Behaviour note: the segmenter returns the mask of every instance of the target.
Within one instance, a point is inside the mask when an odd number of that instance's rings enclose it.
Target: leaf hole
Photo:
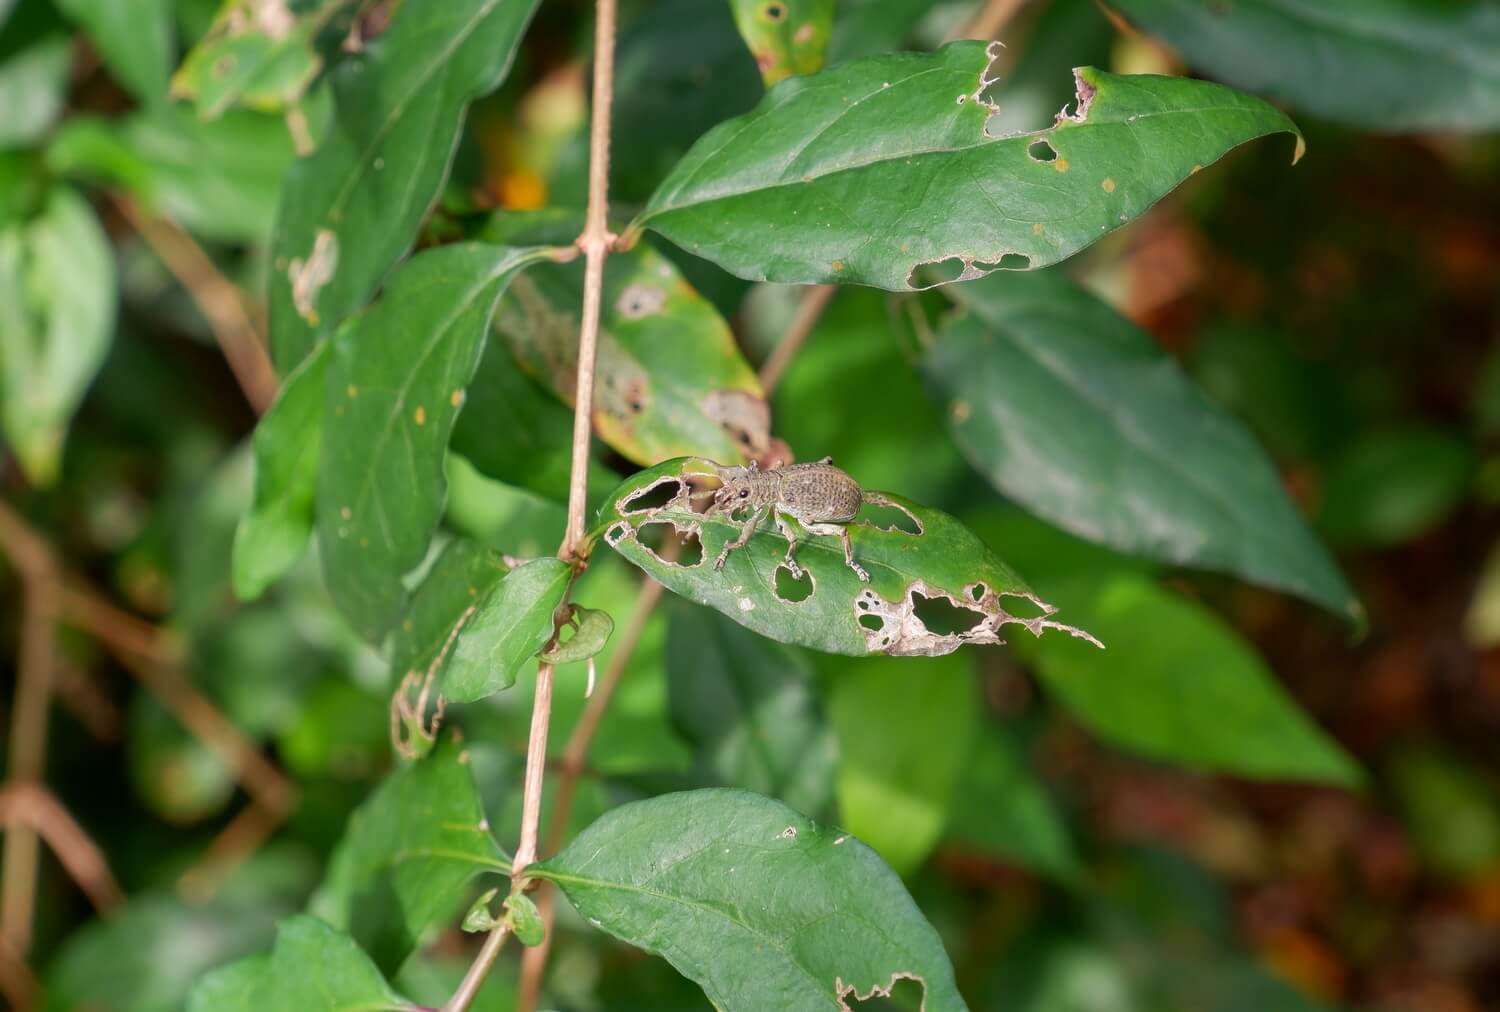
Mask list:
[[[669,521],[650,521],[641,525],[636,534],[637,541],[661,563],[682,568],[692,568],[703,561],[703,547],[697,531],[693,529],[681,529]]]
[[[622,521],[616,523],[607,529],[605,533],[605,538],[606,542],[611,548],[615,547],[629,535],[631,530],[630,526],[626,523]]]
[[[1005,595],[1005,608],[1006,612],[1017,618],[1025,620],[1044,618],[1054,613],[1056,609],[1032,595],[1011,593]]]
[[[855,993],[844,1000],[847,1008],[861,1012],[894,1012],[924,1007],[925,989],[920,981],[907,977],[901,977],[888,991],[878,988],[862,999]]]
[[[928,597],[920,593],[912,593],[913,613],[934,636],[963,635],[972,631],[982,623],[986,616],[978,610],[957,604],[944,597]]]
[[[1026,254],[1011,252],[1002,255],[996,262],[979,262],[974,265],[977,270],[987,272],[998,270],[1013,270],[1020,271],[1031,270],[1032,258]]]
[[[919,537],[923,532],[922,523],[907,509],[889,500],[867,497],[856,518],[856,522],[890,533],[899,533]]]
[[[815,590],[814,578],[811,573],[804,568],[801,579],[796,578],[785,564],[781,564],[776,569],[773,576],[773,592],[778,599],[788,603],[800,603],[810,598]]]
[[[886,625],[884,619],[878,615],[866,613],[858,616],[857,621],[864,628],[873,632],[879,632]]]
[[[952,283],[962,278],[969,267],[969,262],[962,257],[954,256],[924,266],[928,268],[925,273],[930,284],[936,285]]]
[[[1045,139],[1037,139],[1027,149],[1028,156],[1034,161],[1042,163],[1049,163],[1055,161],[1058,157],[1058,151]]]
[[[620,500],[617,506],[620,513],[627,515],[650,513],[672,504],[686,492],[685,484],[678,478],[662,478],[646,488],[638,490]]]

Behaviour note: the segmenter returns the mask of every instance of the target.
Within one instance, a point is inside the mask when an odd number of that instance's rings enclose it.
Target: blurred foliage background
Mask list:
[[[773,429],[801,458],[830,454],[867,487],[891,489],[955,513],[1110,650],[971,648],[941,659],[843,659],[772,645],[683,600],[654,612],[591,752],[576,818],[668,788],[727,781],[770,793],[855,831],[895,866],[944,938],[972,1007],[1030,1012],[1349,1009],[1472,1012],[1500,1007],[1500,160],[1499,120],[1423,118],[1391,95],[1421,89],[1430,65],[1329,55],[1344,102],[1298,107],[1296,38],[1254,57],[1284,72],[1248,81],[1234,61],[1204,67],[1135,27],[1171,4],[1032,0],[1009,19],[1000,100],[1006,130],[1042,127],[1072,94],[1071,66],[1212,76],[1289,101],[1309,154],[1289,170],[1284,144],[1250,145],[1066,268],[1157,338],[1216,401],[1248,423],[1353,584],[1369,615],[1364,635],[1296,600],[1225,579],[1149,565],[1076,540],[1009,505],[963,460],[923,382],[909,304],[864,288],[838,291],[774,395]],[[216,0],[0,0],[0,400],[6,447],[0,541],[7,785],[0,798],[7,840],[32,828],[46,841],[35,868],[8,842],[0,978],[13,1005],[40,998],[47,1009],[176,1010],[202,970],[267,945],[276,919],[304,906],[350,813],[391,765],[386,663],[345,629],[308,559],[258,602],[238,604],[230,588],[230,545],[253,488],[248,436],[275,387],[245,343],[262,342],[268,242],[283,174],[329,110],[316,85],[293,115],[232,108],[209,120],[169,95],[172,70],[214,21]],[[564,0],[543,4],[505,87],[472,107],[447,193],[424,227],[424,243],[546,227],[534,211],[583,205],[589,7]],[[623,218],[704,129],[755,104],[763,87],[725,3],[633,0],[622,9],[612,191]],[[1198,692],[1243,673],[1275,678],[1333,740],[1321,786],[1260,777],[1214,751],[1244,715]],[[546,1001],[565,1009],[706,1009],[701,993],[669,969],[563,916]],[[528,427],[470,435],[450,464],[449,528],[516,556],[547,554],[564,510],[548,496],[485,478],[481,455],[530,445]],[[526,681],[461,715],[494,825],[513,835],[531,692]],[[834,24],[830,57],[933,46],[971,18],[975,4],[846,0]],[[725,317],[751,361],[760,362],[790,322],[798,292],[740,281],[661,244]],[[467,942],[455,927],[409,963],[396,984],[418,1000],[440,1005],[467,965]],[[580,591],[589,605],[629,615],[641,585],[630,567],[601,555]],[[748,761],[722,699],[739,698],[774,726],[785,765]],[[583,666],[560,669],[552,738],[560,748],[583,706]],[[485,1009],[511,1008],[517,964],[509,953],[481,996]],[[1495,109],[1500,47],[1491,40],[1472,105]],[[28,665],[51,669],[51,702],[15,676]],[[1228,749],[1274,766],[1280,741]],[[39,354],[31,319],[65,329]],[[600,469],[633,470],[606,451]]]

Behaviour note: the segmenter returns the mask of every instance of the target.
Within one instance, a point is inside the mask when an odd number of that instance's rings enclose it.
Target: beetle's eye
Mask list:
[[[749,489],[741,489],[739,493],[739,498],[746,498],[749,493]]]

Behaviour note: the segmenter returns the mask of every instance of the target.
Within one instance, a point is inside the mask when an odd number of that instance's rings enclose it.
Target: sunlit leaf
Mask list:
[[[1190,174],[1252,138],[1297,129],[1284,115],[1262,101],[1210,83],[1167,77],[1113,75],[1089,68],[1077,71],[1078,111],[1035,135],[988,136],[991,55],[982,43],[960,42],[932,54],[899,54],[855,61],[777,86],[753,112],[723,124],[700,140],[655,193],[633,228],[653,228],[685,249],[745,278],[803,283],[847,282],[908,291],[922,265],[943,264],[950,278],[974,278],[995,269],[1033,269],[1061,261],[1139,215]]]
[[[767,88],[790,76],[814,73],[822,67],[834,19],[834,0],[730,0],[737,26],[760,70]]]
[[[58,7],[69,17],[80,24],[113,76],[138,99],[148,104],[165,101],[170,66],[174,53],[173,0],[132,0],[128,4],[115,0],[58,0]]]
[[[360,634],[373,641],[383,636],[405,604],[402,577],[422,561],[444,500],[443,462],[450,431],[476,367],[494,305],[516,271],[541,254],[473,243],[438,248],[413,258],[390,279],[380,302],[335,336],[329,363],[317,501],[319,539],[325,573],[333,598]]]
[[[756,375],[740,354],[727,324],[710,303],[690,287],[670,261],[646,246],[609,258],[604,285],[593,416],[598,437],[632,461],[644,465],[675,456],[702,455],[733,462],[764,452],[769,447],[769,416]],[[525,371],[570,405],[574,399],[584,266],[580,261],[567,265],[538,265],[514,283],[497,312],[496,325]]]
[[[116,308],[115,262],[108,240],[89,203],[67,186],[57,184],[49,193],[36,217],[0,228],[0,418],[6,440],[32,483],[50,484],[57,476],[65,435],[73,414],[108,351],[113,336]]]
[[[868,847],[849,835],[821,826],[777,802],[742,791],[704,790],[663,796],[618,807],[582,833],[556,857],[531,868],[531,874],[554,881],[587,920],[623,940],[661,956],[702,987],[714,1006],[727,1012],[827,1010],[890,988],[903,978],[914,978],[925,987],[925,1012],[950,1012],[965,1009],[940,940],[889,868]]]
[[[1219,5],[1198,0],[1108,0],[1108,4],[1144,31],[1160,36],[1194,67],[1238,87],[1267,96],[1313,114],[1362,128],[1379,131],[1436,130],[1490,130],[1500,127],[1500,8],[1481,0],[1435,3],[1418,0],[1237,0]]]
[[[532,560],[515,568],[493,587],[460,632],[440,682],[443,695],[451,702],[471,702],[513,685],[520,670],[552,636],[554,614],[568,585],[570,567],[562,560],[550,557]]]
[[[71,58],[71,45],[66,33],[56,31],[32,40],[18,51],[4,55],[0,62],[0,109],[7,111],[0,118],[0,149],[29,145],[44,135],[62,112],[65,102]]]
[[[717,783],[775,797],[798,811],[818,815],[826,811],[832,799],[838,746],[813,686],[812,668],[800,653],[767,640],[706,609],[684,603],[671,611],[666,660],[672,720],[693,746],[704,770]]]
[[[730,553],[722,570],[713,565],[723,547],[736,538],[744,524],[721,512],[695,512],[690,501],[690,483],[716,474],[716,464],[703,459],[679,458],[640,472],[611,493],[600,512],[598,532],[610,546],[677,594],[712,607],[762,635],[834,653],[928,655],[949,653],[965,643],[997,643],[1005,625],[1019,625],[1039,636],[1047,627],[1085,635],[1046,618],[1053,610],[1031,594],[1019,577],[958,521],[944,513],[886,495],[884,512],[865,514],[848,526],[855,562],[869,572],[869,583],[863,582],[846,562],[840,540],[830,536],[802,536],[797,556],[807,582],[795,580],[784,562],[788,541],[768,518],[745,546]],[[642,539],[672,532],[691,536],[679,561],[667,562]]]
[[[509,860],[491,835],[466,755],[456,743],[446,741],[425,758],[394,771],[353,814],[342,841],[334,849],[324,881],[310,903],[308,910],[353,936],[382,970],[392,974],[420,942],[428,928],[455,915],[465,905],[465,887],[477,874],[509,872]]]
[[[452,159],[468,101],[495,88],[505,75],[538,0],[449,0],[443,3],[401,4],[379,42],[343,61],[330,75],[335,101],[335,122],[314,154],[295,163],[286,177],[273,240],[274,257],[268,294],[272,352],[278,368],[287,372],[337,323],[363,306],[391,266],[413,244],[419,224],[438,195]]]
[[[1049,583],[1047,590],[1109,647],[1104,653],[1062,637],[1047,637],[1027,649],[1045,685],[1087,728],[1113,744],[1179,765],[1261,779],[1288,779],[1356,786],[1363,776],[1354,761],[1298,708],[1252,648],[1212,613],[1138,575],[1090,575]]]
[[[967,311],[945,322],[923,367],[943,405],[953,437],[973,465],[1006,496],[1070,532],[1124,551],[1166,562],[1228,572],[1263,585],[1294,593],[1357,621],[1364,615],[1343,577],[1289,499],[1273,465],[1241,424],[1214,406],[1149,335],[1060,275],[997,276],[947,289]]]

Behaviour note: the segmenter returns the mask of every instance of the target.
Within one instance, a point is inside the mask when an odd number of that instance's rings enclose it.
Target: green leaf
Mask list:
[[[953,656],[915,664],[889,658],[870,658],[829,664],[832,686],[829,708],[838,741],[839,761],[837,785],[840,819],[848,829],[870,844],[899,874],[913,873],[938,842],[976,730],[979,702],[969,657]]]
[[[351,816],[345,835],[332,854],[325,879],[309,905],[309,911],[352,935],[385,973],[392,973],[418,945],[429,926],[451,918],[465,903],[464,887],[478,874],[509,872],[509,858],[491,836],[466,753],[452,741],[440,744],[429,756],[394,771]],[[295,1005],[267,1006],[292,1009]]]
[[[325,392],[327,341],[321,342],[285,380],[272,407],[258,423],[254,437],[255,461],[255,500],[251,510],[241,520],[235,534],[233,553],[233,581],[235,593],[243,601],[253,600],[289,570],[305,551],[314,523],[314,507]]]
[[[134,0],[126,4],[115,0],[58,0],[58,6],[68,17],[81,25],[113,76],[138,99],[148,105],[165,100],[174,46],[173,0]]]
[[[737,463],[769,448],[769,413],[756,375],[739,352],[727,323],[707,300],[690,287],[670,261],[648,247],[640,245],[628,253],[609,257],[604,284],[593,413],[597,436],[631,461],[645,466],[668,457],[700,455]],[[566,265],[540,264],[516,280],[497,312],[497,327],[528,374],[571,406],[575,392],[580,308],[583,293],[584,263],[577,261]]]
[[[1338,543],[1386,546],[1398,544],[1420,535],[1441,523],[1463,501],[1478,466],[1474,446],[1457,434],[1433,428],[1409,428],[1364,435],[1336,460],[1328,472],[1317,523],[1330,539]]]
[[[953,791],[946,832],[949,839],[1067,882],[1076,879],[1082,867],[1066,825],[1038,775],[1029,766],[1019,736],[1007,726],[993,725],[984,729],[970,755],[965,759],[957,788]]]
[[[191,101],[203,119],[215,119],[234,104],[265,112],[280,112],[297,103],[320,71],[324,62],[313,42],[332,17],[347,9],[353,0],[324,0],[307,13],[295,14],[287,8],[245,0],[229,0],[220,9],[207,33],[185,58],[172,80],[172,97]]]
[[[107,238],[90,205],[68,186],[53,186],[38,216],[0,229],[0,423],[21,467],[32,483],[46,485],[56,480],[67,425],[104,359],[113,336],[116,307],[115,261]]]
[[[201,122],[183,107],[161,106],[117,120],[77,117],[67,120],[47,147],[47,163],[55,172],[126,188],[140,201],[203,238],[233,242],[267,240],[282,182],[293,158],[292,142],[281,119],[237,112],[210,123]],[[283,365],[281,371],[288,374],[296,362]]]
[[[570,637],[538,655],[542,662],[554,665],[584,661],[597,655],[603,650],[613,632],[614,624],[609,614],[600,610],[583,607],[575,604],[570,606],[570,622],[576,624],[576,629]]]
[[[371,960],[351,937],[309,915],[296,915],[280,923],[270,957],[253,957],[203,979],[189,998],[189,1009],[296,1009],[300,1012],[381,1012],[385,1010],[415,1010],[414,1006],[394,991]]]
[[[1347,583],[1290,500],[1273,465],[1245,428],[1203,394],[1149,335],[1059,274],[994,277],[947,290],[967,311],[947,320],[923,362],[925,374],[943,403],[953,438],[973,465],[1004,495],[1070,533],[1151,559],[1230,573],[1259,584],[1294,593],[1359,622],[1364,614]]]
[[[1438,747],[1410,745],[1396,749],[1389,762],[1388,775],[1415,844],[1426,861],[1444,877],[1465,880],[1484,876],[1500,857],[1500,798],[1484,773],[1452,752]]]
[[[737,26],[760,70],[767,88],[791,76],[814,73],[822,67],[834,20],[834,0],[730,0]]]
[[[0,148],[16,148],[31,145],[45,134],[64,109],[72,50],[67,34],[50,34],[30,42],[17,52],[0,55],[0,109],[7,110],[0,120]]]
[[[832,798],[838,746],[813,687],[811,668],[803,655],[755,634],[724,617],[684,602],[670,613],[666,661],[672,720],[694,748],[700,764],[717,783],[775,797],[798,811],[819,814],[826,810]]]
[[[476,367],[496,301],[517,270],[542,254],[472,243],[436,248],[411,259],[389,280],[383,298],[359,320],[336,333],[328,373],[317,504],[319,538],[325,574],[334,600],[360,634],[373,642],[381,638],[403,608],[406,594],[401,578],[421,562],[441,512],[446,489],[443,460],[452,426]]]
[[[546,929],[537,907],[525,893],[512,893],[504,904],[509,911],[513,929],[517,939],[523,944],[529,946],[538,946],[544,941]]]
[[[497,926],[499,922],[495,919],[489,907],[499,890],[498,886],[484,892],[472,903],[461,923],[461,930],[467,933],[487,932]]]
[[[566,591],[571,573],[570,567],[562,560],[550,557],[532,560],[511,570],[487,595],[460,633],[441,679],[442,695],[450,702],[473,702],[513,685],[522,667],[541,650],[553,634],[553,616]]]
[[[1387,132],[1422,130],[1492,130],[1500,126],[1500,10],[1482,0],[1436,3],[1419,0],[1324,0],[1315,4],[1293,0],[1239,0],[1225,5],[1192,0],[1107,0],[1141,30],[1160,36],[1192,65],[1235,86],[1267,96],[1313,114],[1361,128]]]
[[[713,561],[744,525],[719,512],[699,513],[686,500],[691,482],[716,474],[717,464],[700,458],[678,458],[637,473],[610,494],[600,512],[598,530],[611,547],[675,593],[714,608],[752,630],[776,640],[843,654],[937,655],[951,652],[965,643],[997,643],[1003,625],[1022,625],[1037,636],[1048,627],[1083,635],[1046,617],[1054,611],[1034,596],[1016,574],[958,521],[942,512],[878,492],[889,504],[884,515],[864,514],[848,526],[855,560],[869,572],[870,582],[862,582],[845,562],[839,538],[803,536],[796,557],[812,582],[796,588],[784,563],[787,539],[770,521],[743,547],[730,553],[721,571]],[[673,529],[691,536],[680,561],[666,562],[642,540]],[[663,505],[651,505],[651,500],[671,496]]]
[[[333,327],[365,304],[391,266],[411,247],[419,224],[442,189],[469,100],[494,89],[504,77],[538,0],[452,0],[438,4],[401,4],[378,43],[340,63],[330,76],[336,106],[335,123],[314,153],[293,165],[286,178],[273,241],[273,262],[268,295],[272,356],[279,370],[288,371]]]
[[[478,606],[511,569],[501,555],[464,538],[456,538],[447,545],[412,595],[402,620],[392,637],[390,654],[392,675],[398,678],[410,672],[425,673],[440,654],[469,608]]]
[[[745,278],[803,283],[846,282],[909,291],[921,266],[942,263],[960,280],[997,269],[1035,269],[1061,261],[1142,213],[1191,173],[1255,137],[1284,131],[1299,136],[1293,123],[1267,103],[1210,83],[1165,77],[1112,75],[1087,67],[1076,72],[1080,110],[1039,133],[997,138],[987,135],[991,56],[981,43],[959,42],[932,54],[900,54],[855,61],[777,86],[753,112],[722,124],[699,141],[661,185],[632,228],[651,227],[680,246]]]
[[[1104,653],[1057,636],[1041,639],[1029,653],[1045,685],[1079,721],[1106,741],[1148,756],[1187,767],[1268,780],[1282,779],[1358,786],[1363,774],[1351,758],[1297,707],[1251,647],[1211,612],[1136,575],[1070,577],[1048,589],[1109,646]]]
[[[823,827],[775,801],[741,791],[703,790],[662,796],[621,806],[601,818],[555,857],[531,868],[532,875],[554,881],[586,919],[622,940],[663,957],[702,988],[715,1007],[730,1012],[826,1010],[887,990],[906,977],[925,986],[925,1012],[964,1010],[943,945],[893,873],[867,846],[845,834]]]

